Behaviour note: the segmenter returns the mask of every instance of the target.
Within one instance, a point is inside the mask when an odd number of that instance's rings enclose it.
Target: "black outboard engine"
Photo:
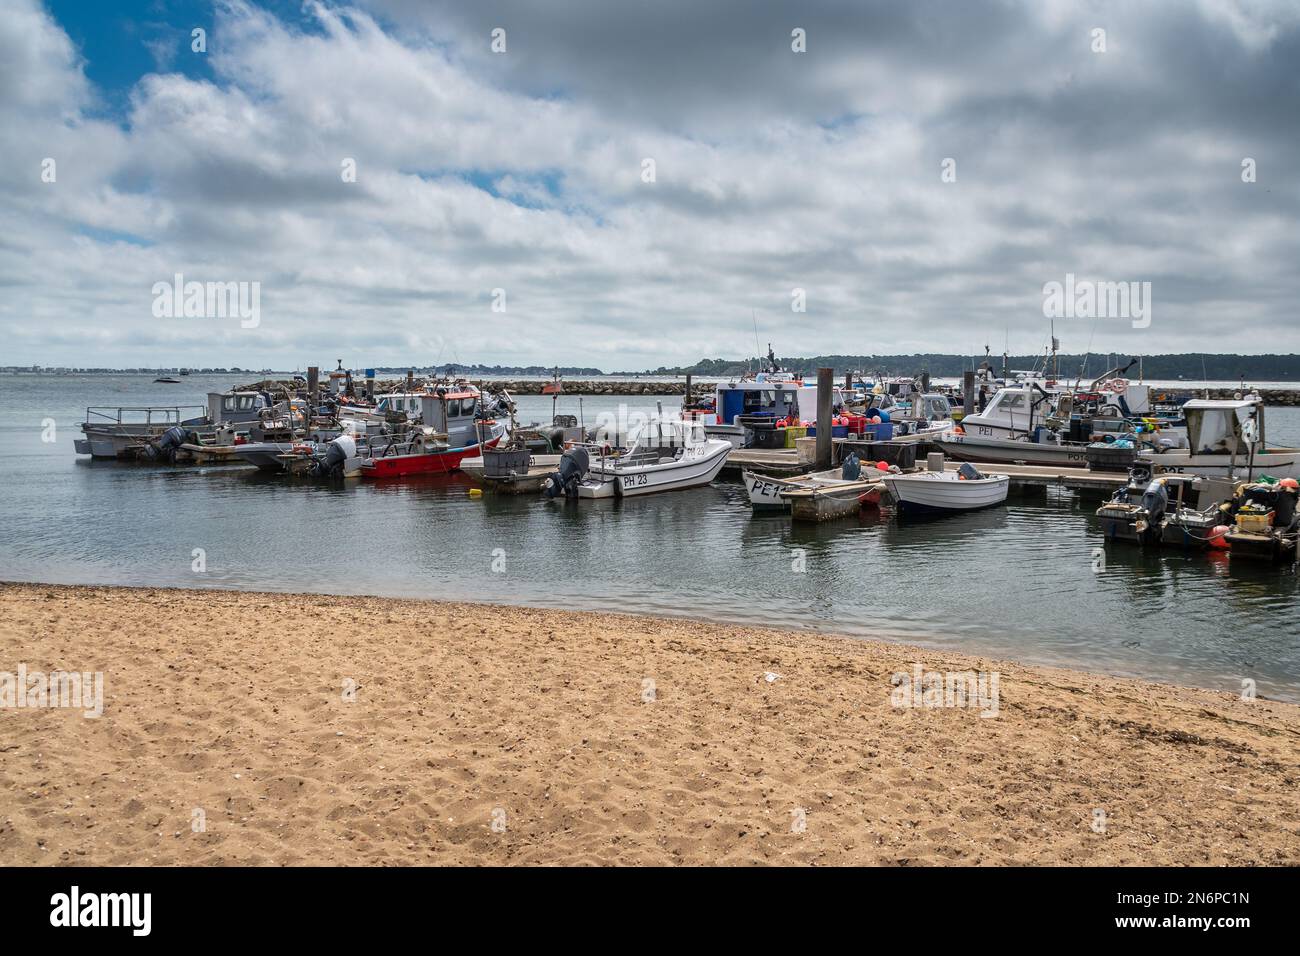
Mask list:
[[[347,459],[356,456],[356,444],[354,439],[347,435],[341,435],[330,442],[323,458],[315,463],[311,472],[312,477],[319,479],[328,479],[332,480],[341,479],[344,475],[344,464]]]
[[[1165,516],[1168,504],[1168,492],[1163,480],[1156,479],[1151,481],[1147,486],[1142,498],[1142,507],[1146,510],[1148,526],[1158,527]]]
[[[543,492],[546,498],[552,499],[562,494],[576,494],[576,487],[589,470],[590,458],[588,450],[580,444],[564,452],[559,463],[557,471],[548,476],[543,486]]]
[[[856,453],[851,453],[842,461],[842,479],[849,481],[858,481],[861,475],[861,465]]]
[[[197,437],[185,428],[178,425],[167,429],[154,441],[144,446],[145,456],[151,461],[166,461],[174,465],[177,453],[182,445],[189,442],[197,443]]]

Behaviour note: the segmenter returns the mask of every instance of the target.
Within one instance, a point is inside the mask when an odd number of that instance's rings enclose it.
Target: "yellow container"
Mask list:
[[[1236,526],[1239,531],[1251,533],[1267,533],[1272,527],[1275,512],[1239,512],[1236,518]]]
[[[785,447],[791,449],[796,448],[796,440],[807,436],[808,426],[791,426],[784,429],[785,435]]]

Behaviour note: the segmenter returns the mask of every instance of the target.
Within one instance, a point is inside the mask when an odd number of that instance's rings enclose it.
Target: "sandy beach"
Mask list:
[[[1300,864],[1300,707],[1222,692],[1169,686],[808,633],[614,615],[415,601],[213,591],[0,585],[0,672],[103,672],[102,716],[71,708],[7,707],[0,711],[0,862],[7,864],[881,864]],[[899,697],[918,666],[922,673],[996,675],[996,706],[926,706],[921,693]]]

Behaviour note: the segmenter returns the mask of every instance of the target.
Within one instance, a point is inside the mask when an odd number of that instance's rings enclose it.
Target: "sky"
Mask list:
[[[0,365],[305,367],[342,357],[349,367],[443,364],[578,365],[628,371],[750,355],[772,343],[778,355],[1039,352],[1049,338],[1048,283],[1134,283],[1150,292],[1145,320],[1097,308],[1053,319],[1066,352],[1300,352],[1300,185],[1300,3],[1263,0],[797,2],[662,0],[652,3],[383,0],[337,3],[6,0],[0,15]]]

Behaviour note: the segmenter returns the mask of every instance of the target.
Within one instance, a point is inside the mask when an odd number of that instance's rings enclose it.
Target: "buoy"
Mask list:
[[[878,470],[885,471],[889,471],[889,463],[883,460],[877,462],[875,466]]]
[[[1226,535],[1231,528],[1227,525],[1219,525],[1213,529],[1207,543],[1209,548],[1213,550],[1228,550],[1229,544],[1226,540]]]
[[[480,488],[471,488],[468,492],[469,497],[473,498],[477,498],[482,496],[483,492]]]

